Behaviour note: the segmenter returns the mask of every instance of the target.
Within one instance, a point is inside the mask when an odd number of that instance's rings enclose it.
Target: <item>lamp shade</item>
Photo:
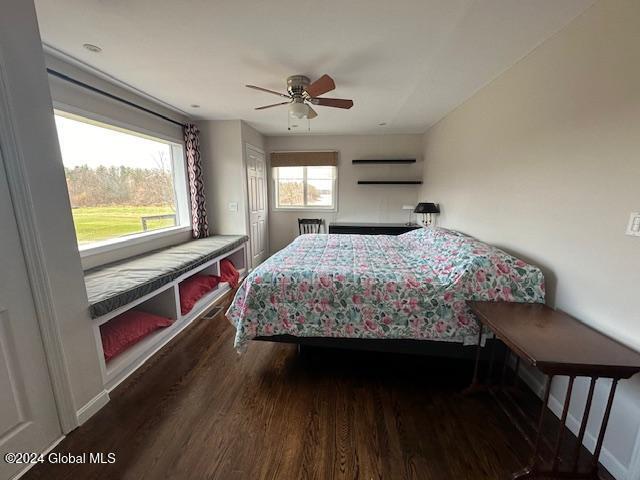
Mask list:
[[[303,102],[294,102],[289,104],[289,112],[292,117],[300,119],[304,118],[308,115],[309,107]]]
[[[414,213],[422,213],[427,214],[440,213],[439,205],[434,203],[420,203],[414,208]]]

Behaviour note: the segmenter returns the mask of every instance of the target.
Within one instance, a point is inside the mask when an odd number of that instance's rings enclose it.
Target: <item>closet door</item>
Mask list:
[[[268,231],[266,173],[266,168],[265,153],[248,144],[246,146],[248,198],[249,214],[249,228],[251,259],[251,268],[254,268],[267,258],[268,254]]]
[[[3,461],[5,454],[12,452],[42,452],[62,435],[46,361],[22,249],[2,158],[0,150],[0,248],[0,269],[2,273],[0,281],[0,478],[10,478],[26,466]]]

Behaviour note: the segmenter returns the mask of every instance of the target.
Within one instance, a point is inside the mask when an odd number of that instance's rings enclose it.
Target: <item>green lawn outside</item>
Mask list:
[[[106,206],[104,207],[82,207],[72,209],[74,222],[79,245],[83,244],[143,232],[141,217],[175,213],[170,206]],[[148,220],[148,230],[154,230],[175,225],[173,219]]]

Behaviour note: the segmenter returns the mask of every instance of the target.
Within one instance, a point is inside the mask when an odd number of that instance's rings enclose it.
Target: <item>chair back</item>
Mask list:
[[[320,228],[324,220],[320,219],[298,218],[299,233],[300,235],[305,234],[320,233]]]

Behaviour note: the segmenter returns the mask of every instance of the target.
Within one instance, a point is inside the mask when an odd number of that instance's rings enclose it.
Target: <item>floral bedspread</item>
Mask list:
[[[465,301],[478,300],[525,302],[544,302],[544,278],[540,270],[496,248],[454,231],[431,227],[396,236],[338,235],[325,234],[303,235],[251,272],[240,287],[227,313],[228,318],[236,328],[235,347],[241,351],[253,337],[285,334],[308,337],[423,339],[471,343],[477,341],[478,326]]]

